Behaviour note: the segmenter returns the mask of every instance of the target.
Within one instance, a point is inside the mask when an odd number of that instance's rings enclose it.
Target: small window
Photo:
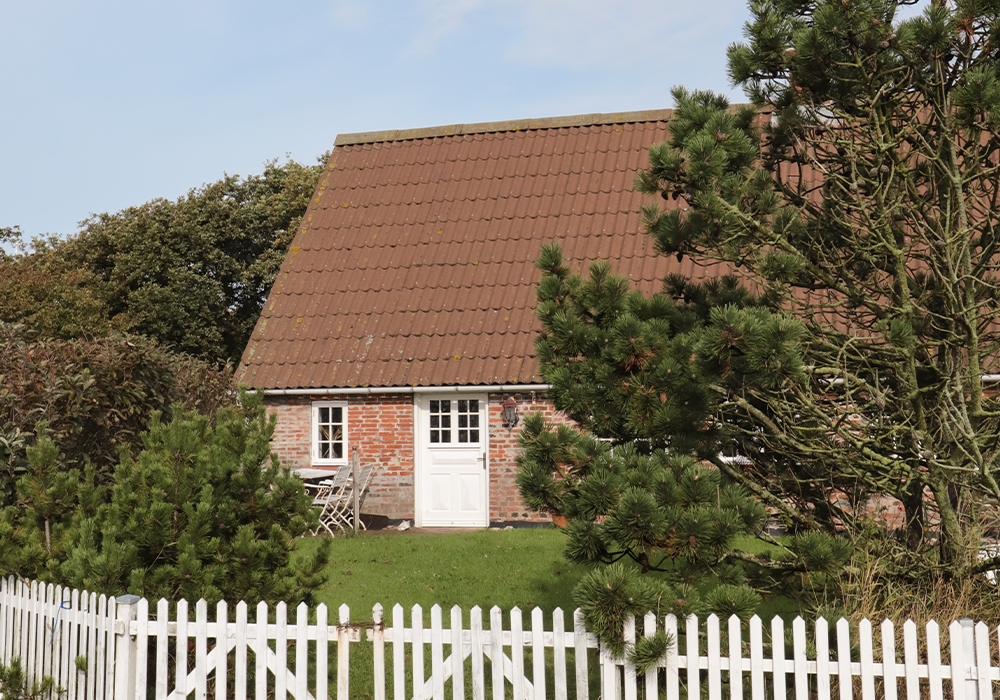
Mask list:
[[[483,438],[480,413],[481,403],[479,399],[433,399],[428,401],[428,439],[430,444],[436,446],[468,446],[481,444]]]
[[[347,444],[347,402],[314,402],[312,410],[312,450],[313,464],[343,464],[347,462],[348,449]]]

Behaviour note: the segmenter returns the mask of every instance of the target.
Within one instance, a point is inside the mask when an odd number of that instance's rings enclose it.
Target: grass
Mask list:
[[[436,603],[446,610],[458,604],[465,612],[477,604],[486,612],[495,605],[506,612],[516,606],[527,612],[537,606],[549,613],[558,606],[568,612],[574,609],[572,589],[586,571],[584,567],[567,562],[562,555],[566,537],[554,528],[522,528],[510,530],[489,530],[441,535],[394,535],[373,533],[355,537],[334,538],[327,570],[330,579],[316,594],[316,603],[324,603],[333,611],[345,603],[350,607],[352,621],[369,621],[374,603],[381,603],[389,616],[392,606],[399,603],[408,611],[414,604],[422,605],[428,623],[430,607]],[[306,554],[318,545],[314,538],[301,541],[300,550]]]
[[[496,605],[504,611],[505,626],[509,625],[508,611],[517,606],[524,612],[525,629],[530,628],[530,611],[537,606],[545,611],[546,626],[551,626],[551,611],[560,606],[566,613],[566,625],[572,625],[572,589],[587,569],[567,562],[562,555],[566,536],[552,528],[525,528],[509,530],[488,530],[440,535],[389,534],[371,533],[356,537],[338,537],[332,542],[327,583],[315,594],[315,603],[325,603],[330,610],[330,621],[335,621],[340,604],[348,604],[352,623],[371,622],[373,605],[382,603],[387,621],[391,619],[391,608],[398,603],[404,607],[406,627],[410,627],[412,605],[422,605],[425,629],[430,626],[431,606],[441,605],[445,628],[450,627],[450,608],[456,604],[463,609],[463,625],[468,629],[468,611],[478,604],[483,610],[484,626],[489,627],[489,609]],[[351,647],[350,697],[371,700],[374,683],[372,646],[365,642]],[[305,555],[319,546],[316,537],[300,541],[299,551]],[[336,650],[331,644],[330,687],[335,688]],[[407,645],[406,674],[407,689],[411,683],[411,652]],[[393,670],[390,656],[387,665],[387,690],[392,694]],[[425,678],[430,678],[430,650],[425,651]],[[471,667],[467,661],[466,692],[471,688]],[[531,652],[526,650],[526,667],[530,676]],[[486,660],[486,679],[489,684],[490,664]],[[446,682],[447,696],[451,691],[451,681]]]

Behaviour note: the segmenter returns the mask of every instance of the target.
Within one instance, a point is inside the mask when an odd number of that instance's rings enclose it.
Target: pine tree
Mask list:
[[[205,415],[178,412],[168,424],[155,418],[135,459],[123,451],[109,487],[96,482],[93,468],[83,478],[56,470],[57,453],[50,441],[29,450],[30,470],[19,480],[20,506],[6,509],[0,531],[0,563],[7,571],[109,594],[132,593],[155,599],[278,601],[294,604],[307,599],[320,584],[327,550],[322,547],[313,558],[291,561],[295,538],[315,525],[315,513],[300,481],[284,468],[269,448],[276,420],[267,417],[260,395],[241,393],[237,407],[220,409],[213,421]]]
[[[553,385],[554,402],[591,434],[648,452],[703,459],[781,516],[798,538],[795,554],[817,557],[812,566],[837,565],[839,549],[813,537],[842,531],[867,549],[901,541],[885,569],[909,581],[933,570],[961,580],[1000,565],[1000,559],[976,564],[983,513],[997,512],[1000,405],[984,382],[997,372],[1000,326],[996,322],[1000,244],[995,211],[1000,182],[1000,63],[1000,1],[935,2],[919,17],[900,23],[896,0],[752,0],[745,42],[729,48],[730,74],[753,104],[733,109],[722,96],[677,88],[668,141],[650,147],[650,167],[636,177],[635,188],[660,199],[643,208],[644,225],[661,254],[730,263],[739,277],[697,283],[672,275],[660,295],[643,299],[604,264],[592,265],[588,279],[570,275],[554,247],[542,251],[538,311],[544,330],[536,345],[544,378]],[[522,487],[535,508],[576,509],[596,456],[576,456],[522,468]],[[885,496],[897,498],[906,510],[906,530],[894,533],[870,514],[869,506]]]
[[[538,291],[537,312],[544,328],[535,343],[545,379],[552,384],[552,400],[585,430],[547,425],[538,415],[527,417],[519,439],[523,452],[518,461],[518,485],[528,507],[567,517],[567,559],[596,567],[574,590],[589,627],[608,644],[621,648],[624,618],[654,610],[660,620],[667,611],[680,615],[708,612],[747,617],[757,611],[764,594],[781,593],[797,597],[804,608],[817,607],[831,578],[850,556],[851,548],[843,539],[807,531],[780,542],[763,533],[768,511],[751,489],[736,482],[709,461],[718,462],[726,432],[713,418],[720,402],[713,388],[721,379],[718,366],[700,361],[698,353],[712,325],[713,310],[726,299],[753,321],[752,334],[780,336],[780,356],[747,347],[750,357],[740,366],[745,381],[775,388],[798,378],[803,371],[797,357],[801,324],[756,305],[759,301],[728,278],[690,291],[690,303],[679,303],[661,294],[649,298],[629,289],[627,279],[611,275],[608,263],[594,263],[588,280],[570,273],[557,246],[545,246],[538,264],[544,272]],[[636,661],[657,659],[665,640],[662,635],[631,650]]]
[[[644,224],[662,252],[738,263],[759,284],[774,307],[792,310],[806,325],[800,348],[804,377],[777,392],[730,384],[723,410],[743,453],[754,458],[748,477],[812,512],[822,527],[864,528],[866,504],[885,494],[901,500],[907,513],[905,567],[933,565],[961,578],[998,562],[976,565],[981,508],[993,509],[1000,494],[996,476],[1000,406],[985,388],[982,377],[995,373],[1000,328],[994,322],[998,298],[996,206],[1000,86],[997,62],[1000,4],[992,2],[933,3],[918,19],[896,22],[897,2],[889,0],[825,0],[821,2],[753,1],[746,43],[729,48],[731,77],[746,89],[754,107],[732,113],[720,97],[677,90],[678,116],[668,141],[650,150],[650,168],[635,181],[642,191],[678,199],[683,205],[670,210],[647,206]],[[708,349],[719,364],[728,361],[732,332]]]

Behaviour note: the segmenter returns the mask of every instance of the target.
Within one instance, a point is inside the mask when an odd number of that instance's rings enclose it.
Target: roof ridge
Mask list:
[[[672,118],[673,109],[660,109],[611,113],[598,113],[545,118],[512,120],[466,124],[460,124],[409,129],[363,132],[337,135],[335,146],[393,141],[411,140],[468,134],[577,127],[597,125],[668,121]]]

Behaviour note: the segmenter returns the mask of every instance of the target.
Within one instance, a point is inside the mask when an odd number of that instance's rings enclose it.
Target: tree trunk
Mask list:
[[[905,495],[902,501],[906,520],[906,540],[907,548],[913,552],[918,552],[923,542],[925,527],[925,508],[922,484],[916,484],[910,493]]]

